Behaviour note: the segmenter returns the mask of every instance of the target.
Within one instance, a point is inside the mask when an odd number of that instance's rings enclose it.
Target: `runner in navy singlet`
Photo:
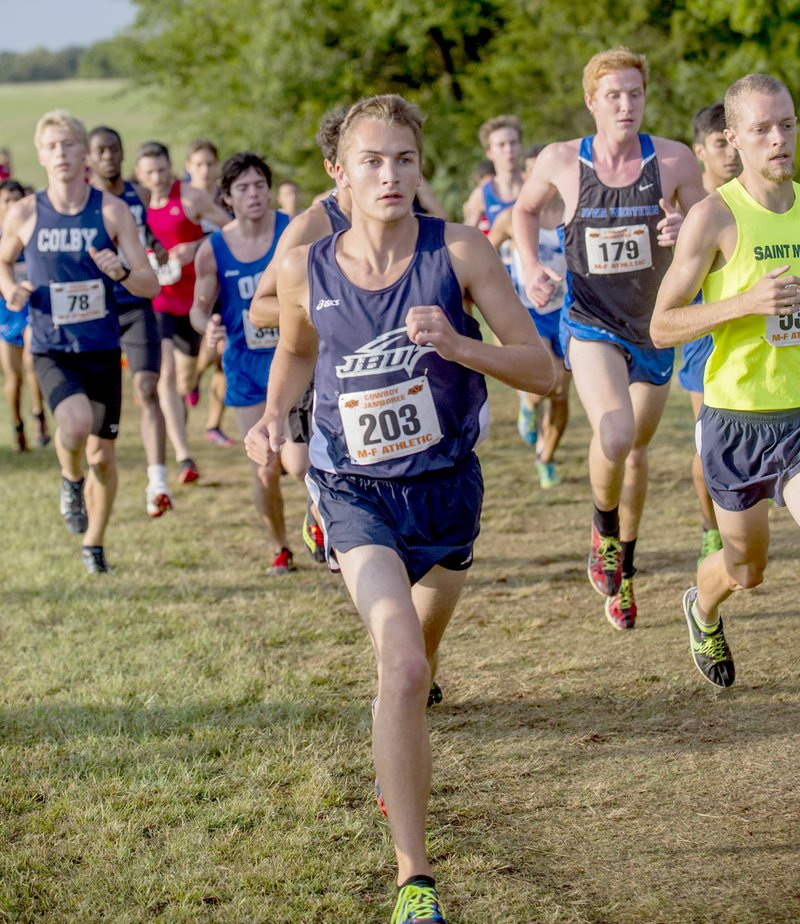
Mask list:
[[[474,449],[488,427],[485,374],[527,391],[547,392],[555,381],[550,358],[492,247],[479,230],[412,213],[412,204],[421,170],[421,116],[402,97],[382,95],[354,104],[342,125],[337,160],[337,182],[351,193],[352,229],[291,251],[281,265],[278,284],[281,335],[271,373],[265,414],[245,439],[249,456],[260,465],[269,462],[283,445],[285,415],[316,369],[311,469],[307,481],[316,495],[327,542],[371,638],[378,661],[378,699],[374,709],[373,745],[377,773],[397,856],[399,892],[393,921],[403,924],[419,919],[413,907],[425,899],[429,921],[444,922],[425,847],[425,827],[431,772],[431,754],[425,718],[433,658],[462,589],[479,525],[483,483]],[[465,294],[473,299],[502,346],[481,342],[477,322],[462,310]]]
[[[605,616],[616,629],[632,629],[637,613],[633,594],[634,552],[647,487],[647,450],[665,406],[672,369],[672,351],[655,349],[649,335],[649,324],[659,284],[668,266],[677,233],[685,212],[704,195],[697,162],[684,144],[640,134],[647,84],[647,60],[623,47],[594,55],[584,70],[584,100],[598,127],[593,137],[549,145],[540,155],[513,211],[515,240],[522,259],[528,294],[535,305],[545,306],[562,277],[538,262],[539,213],[558,192],[565,203],[564,232],[569,287],[566,320],[566,358],[593,431],[588,464],[595,508],[588,570],[591,586],[606,597]]]
[[[147,260],[129,209],[116,197],[87,186],[85,176],[88,142],[84,124],[61,109],[40,118],[35,136],[38,157],[48,176],[48,189],[13,205],[7,216],[0,245],[0,288],[10,309],[20,310],[29,303],[35,369],[57,422],[55,445],[62,473],[61,513],[70,532],[83,534],[82,559],[90,574],[109,571],[102,544],[117,488],[115,449],[121,399],[121,381],[119,323],[113,300],[113,286],[119,282],[133,295],[150,299],[158,293],[158,281]],[[28,281],[19,284],[14,281],[13,264],[24,248]],[[90,469],[84,494],[83,461],[84,449]]]
[[[488,120],[479,128],[479,139],[487,158],[494,164],[495,174],[480,183],[472,192],[463,207],[464,224],[478,226],[484,216],[490,229],[498,215],[513,205],[523,186],[524,178],[520,164],[521,146],[521,129],[518,117],[511,115],[501,115]]]

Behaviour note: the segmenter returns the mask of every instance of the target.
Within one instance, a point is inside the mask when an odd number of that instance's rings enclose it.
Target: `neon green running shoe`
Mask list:
[[[517,430],[522,440],[527,444],[531,446],[535,446],[538,438],[536,414],[535,410],[528,409],[524,402],[520,401],[517,422]]]
[[[617,595],[606,597],[605,606],[606,619],[616,629],[621,630],[634,629],[637,611],[633,590],[633,581],[631,577],[623,577]]]
[[[554,462],[546,463],[537,460],[536,466],[541,488],[547,490],[560,484],[560,479],[557,472],[556,467]]]
[[[690,587],[683,596],[684,615],[689,629],[690,649],[694,663],[698,670],[709,683],[719,688],[726,688],[732,685],[735,679],[735,668],[731,652],[725,639],[721,616],[715,630],[709,633],[703,632],[697,624],[692,611],[694,602],[697,598],[697,587]]]
[[[722,549],[722,540],[718,529],[704,529],[702,537],[700,552],[697,562],[698,566],[709,555]]]
[[[390,924],[446,924],[446,920],[444,910],[434,886],[423,884],[408,883],[400,889]]]

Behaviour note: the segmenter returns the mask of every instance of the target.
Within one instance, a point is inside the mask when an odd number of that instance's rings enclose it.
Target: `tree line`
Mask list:
[[[23,53],[0,51],[0,84],[39,81],[55,81],[74,78],[85,78],[132,77],[131,57],[125,42],[118,39],[98,42],[90,46],[69,46],[55,52],[42,47]]]

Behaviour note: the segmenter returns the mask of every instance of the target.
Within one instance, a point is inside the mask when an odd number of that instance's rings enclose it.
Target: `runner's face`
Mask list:
[[[284,183],[279,187],[278,196],[278,202],[281,209],[290,213],[296,210],[298,202],[298,189],[291,183]]]
[[[136,175],[143,186],[152,193],[163,194],[169,192],[172,176],[170,160],[162,155],[162,156],[140,158],[136,167]]]
[[[593,97],[585,99],[587,106],[594,117],[598,131],[613,138],[624,139],[637,134],[643,120],[645,101],[645,95],[641,71],[635,68],[626,68],[607,73],[599,80]]]
[[[69,182],[84,176],[86,164],[86,149],[67,127],[52,125],[45,128],[38,146],[38,160],[48,174],[48,181],[57,180],[63,182]]]
[[[771,182],[780,183],[791,180],[794,176],[797,135],[797,121],[792,100],[788,93],[782,91],[777,94],[768,94],[753,93],[743,100],[739,110],[735,129],[726,129],[726,136],[740,153],[745,166],[755,171]]]
[[[399,220],[410,212],[420,177],[420,158],[414,133],[410,127],[366,119],[359,122],[349,131],[341,154],[343,162],[337,163],[337,180],[345,189],[349,189],[353,200],[362,212],[385,222]]]
[[[495,165],[496,169],[510,171],[518,168],[521,145],[520,135],[514,128],[507,127],[494,130],[489,136],[489,143],[485,154]]]
[[[231,185],[229,198],[236,218],[245,218],[255,221],[260,220],[266,213],[271,201],[270,188],[263,174],[253,166],[244,171]]]
[[[715,187],[719,187],[740,174],[742,167],[737,150],[729,142],[723,132],[712,132],[707,135],[701,144],[695,144],[695,153],[699,160],[703,163],[705,170]]]
[[[217,160],[211,152],[204,148],[193,153],[186,161],[186,169],[191,181],[191,185],[197,188],[201,188],[211,193],[215,191],[219,172]]]
[[[111,133],[100,133],[91,138],[89,149],[89,164],[94,174],[105,180],[116,181],[121,177],[123,154],[122,147],[118,139]]]

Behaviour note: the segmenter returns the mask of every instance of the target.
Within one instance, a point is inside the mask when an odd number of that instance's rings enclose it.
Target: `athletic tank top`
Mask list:
[[[175,180],[170,190],[167,203],[162,207],[157,209],[148,206],[146,213],[146,221],[156,239],[168,250],[180,243],[191,243],[204,237],[201,227],[190,220],[185,214],[181,199],[181,181]],[[177,269],[173,260],[163,267],[155,267],[161,283],[161,292],[153,300],[153,307],[157,312],[180,316],[188,315],[193,301],[194,284],[196,276],[193,261]],[[180,271],[180,276],[173,282],[169,283],[165,281],[173,277]]]
[[[748,411],[768,411],[800,408],[800,310],[793,315],[784,317],[753,315],[727,322],[712,332],[714,348],[706,364],[704,384],[704,401],[710,407]],[[720,269],[707,275],[703,288],[704,302],[715,302],[749,289],[770,270],[789,264],[789,275],[800,275],[800,184],[794,183],[794,204],[788,212],[781,214],[770,211],[752,198],[737,178],[717,189],[736,220],[738,236],[736,247],[729,261]]]
[[[134,185],[130,182],[125,181],[123,191],[120,197],[128,207],[136,225],[142,247],[147,247],[145,229],[146,225],[145,221],[146,209],[139,196]],[[113,294],[115,301],[119,306],[126,306],[143,301],[141,297],[131,294],[122,283],[114,283]],[[123,258],[123,265],[128,267]]]
[[[484,214],[490,230],[499,214],[514,205],[515,200],[508,201],[499,199],[495,192],[493,183],[490,178],[481,187],[483,195],[484,205]]]
[[[405,478],[448,469],[465,460],[488,431],[488,402],[484,376],[437,355],[433,348],[410,343],[404,325],[410,306],[439,304],[458,333],[481,340],[478,322],[463,311],[461,290],[444,243],[444,220],[418,215],[419,232],[414,256],[398,281],[376,292],[357,287],[344,276],[335,259],[336,234],[315,242],[308,251],[310,318],[319,336],[319,351],[316,365],[312,438],[309,446],[311,463],[318,469],[345,475],[359,475],[379,479]]]
[[[24,250],[28,280],[34,287],[29,303],[33,353],[45,353],[49,351],[82,352],[115,349],[119,347],[120,331],[116,313],[113,309],[112,280],[100,271],[89,254],[89,248],[116,250],[104,224],[102,213],[103,193],[88,186],[88,200],[82,211],[75,215],[65,215],[54,209],[45,190],[36,194],[36,222],[33,233]]]
[[[326,211],[331,223],[333,233],[349,229],[351,225],[350,221],[341,209],[334,191],[328,196],[322,200],[322,204]]]
[[[605,186],[597,177],[592,158],[592,136],[581,140],[579,155],[579,197],[575,213],[564,229],[565,250],[569,270],[570,318],[587,325],[603,328],[638,346],[653,349],[649,328],[658,288],[672,258],[672,249],[658,246],[656,225],[663,217],[659,203],[662,194],[657,159],[650,135],[639,134],[643,165],[639,177],[630,185],[618,188]]]
[[[289,216],[279,211],[275,215],[274,235],[269,250],[259,259],[249,262],[240,262],[233,254],[225,240],[222,231],[216,231],[209,237],[216,261],[219,290],[218,308],[226,329],[226,353],[239,354],[255,351],[274,351],[278,340],[278,328],[254,328],[249,317],[249,307],[261,276],[273,257],[278,240],[289,223]]]

